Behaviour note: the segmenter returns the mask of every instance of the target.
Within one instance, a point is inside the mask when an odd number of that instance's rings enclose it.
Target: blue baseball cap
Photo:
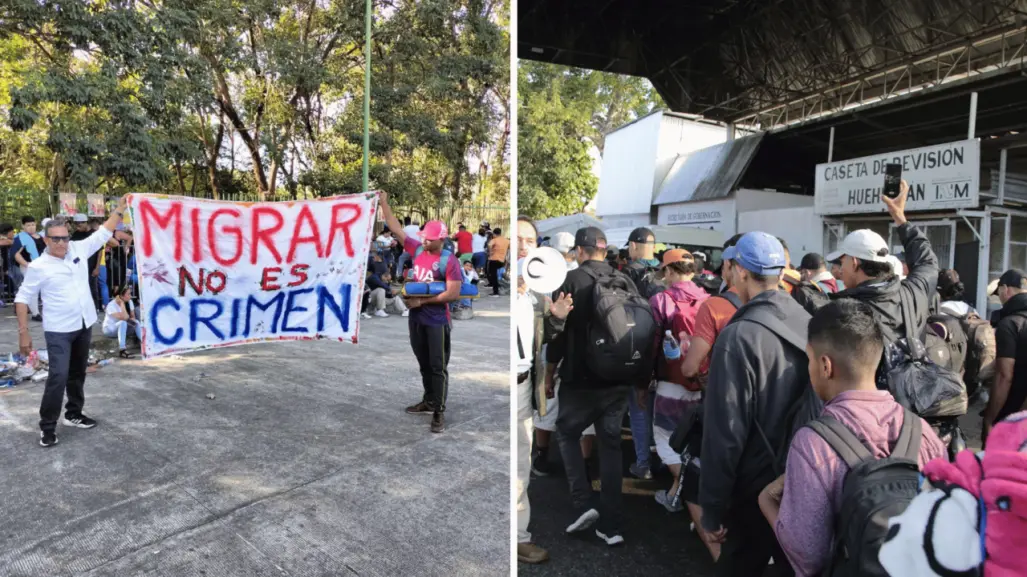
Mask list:
[[[741,237],[735,247],[731,247],[724,254],[728,254],[731,248],[735,249],[731,255],[731,259],[750,272],[762,275],[771,275],[779,273],[785,268],[787,264],[783,247],[775,236],[762,232],[755,231],[747,233]]]
[[[732,245],[723,251],[722,256],[722,260],[735,260],[737,253],[736,246]]]

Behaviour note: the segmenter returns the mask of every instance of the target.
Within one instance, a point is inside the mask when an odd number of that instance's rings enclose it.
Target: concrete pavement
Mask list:
[[[43,384],[29,383],[0,391],[0,511],[0,575],[179,576],[496,575],[509,574],[509,300],[481,298],[475,320],[455,322],[446,433],[431,435],[428,415],[406,415],[402,408],[420,399],[422,388],[403,317],[362,321],[359,345],[319,342],[252,345],[151,361],[120,361],[87,376],[85,412],[101,422],[91,431],[58,426],[59,445],[45,450],[38,445],[38,408]],[[0,311],[0,352],[16,350],[17,335],[11,307]],[[44,346],[39,322],[32,324],[36,347]]]

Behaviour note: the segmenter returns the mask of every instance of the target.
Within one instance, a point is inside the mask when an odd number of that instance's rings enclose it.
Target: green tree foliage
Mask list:
[[[89,1],[7,0],[0,8],[0,193],[33,189],[46,202],[55,192],[103,192],[116,195],[134,189],[220,198],[294,198],[360,191],[363,80],[364,0],[93,0]],[[375,0],[372,63],[372,187],[389,189],[400,203],[506,202],[508,171],[505,144],[509,87],[506,0]]]
[[[565,67],[530,61],[520,61],[518,68],[518,211],[536,218],[544,218],[581,212],[597,193],[598,181],[592,171],[593,163],[592,150],[601,154],[605,144],[605,135],[620,126],[664,106],[662,100],[646,79]]]

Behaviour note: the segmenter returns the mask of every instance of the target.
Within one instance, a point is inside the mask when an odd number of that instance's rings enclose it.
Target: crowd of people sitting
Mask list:
[[[1027,557],[1010,555],[1027,547],[1027,512],[1018,506],[1027,466],[1027,274],[1014,269],[1001,275],[994,293],[1002,304],[989,323],[964,301],[964,288],[954,270],[942,270],[925,234],[905,220],[906,183],[897,199],[883,198],[903,244],[903,260],[892,255],[883,237],[869,230],[852,231],[831,255],[804,254],[797,270],[782,240],[758,230],[735,236],[724,244],[719,278],[707,271],[702,257],[681,248],[654,253],[656,238],[646,227],[632,232],[624,260],[599,228],[586,228],[549,242],[568,259],[567,280],[550,295],[535,294],[520,284],[514,312],[518,330],[518,408],[527,434],[520,436],[518,560],[530,563],[547,561],[549,553],[531,539],[526,488],[530,477],[556,473],[549,452],[555,437],[575,512],[565,528],[568,534],[592,529],[608,546],[623,543],[621,426],[627,413],[636,455],[628,474],[650,480],[656,465],[651,446],[673,480],[654,499],[670,513],[687,513],[715,563],[716,575],[972,575],[990,563],[995,575],[1027,575]],[[982,405],[984,454],[965,451],[957,420],[975,403]],[[518,232],[520,259],[537,243],[530,220]],[[598,445],[599,493],[597,500],[586,462]],[[946,512],[948,525],[935,524],[941,502],[962,495]],[[934,544],[956,544],[949,551]]]
[[[482,221],[476,234],[471,235],[464,223],[458,223],[456,232],[443,238],[443,253],[447,259],[451,256],[459,261],[464,284],[485,287],[481,282],[484,278],[494,297],[499,297],[509,286],[508,266],[510,242],[499,227],[493,229],[487,221]],[[400,295],[402,286],[408,279],[413,266],[413,256],[398,242],[396,237],[386,224],[372,243],[367,269],[361,313],[362,318],[387,317],[392,313],[407,317],[409,313]],[[457,319],[465,320],[473,317],[473,299],[463,298],[449,305],[452,316]],[[420,240],[424,233],[425,225],[414,222],[409,215],[403,219],[402,231],[406,238]]]

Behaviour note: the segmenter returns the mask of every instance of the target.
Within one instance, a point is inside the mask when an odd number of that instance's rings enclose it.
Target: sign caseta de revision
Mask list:
[[[886,164],[902,164],[902,178],[908,182],[910,189],[906,207],[910,211],[977,207],[979,199],[980,142],[974,139],[816,165],[815,206],[817,214],[842,214],[883,212],[885,208],[881,199]]]

